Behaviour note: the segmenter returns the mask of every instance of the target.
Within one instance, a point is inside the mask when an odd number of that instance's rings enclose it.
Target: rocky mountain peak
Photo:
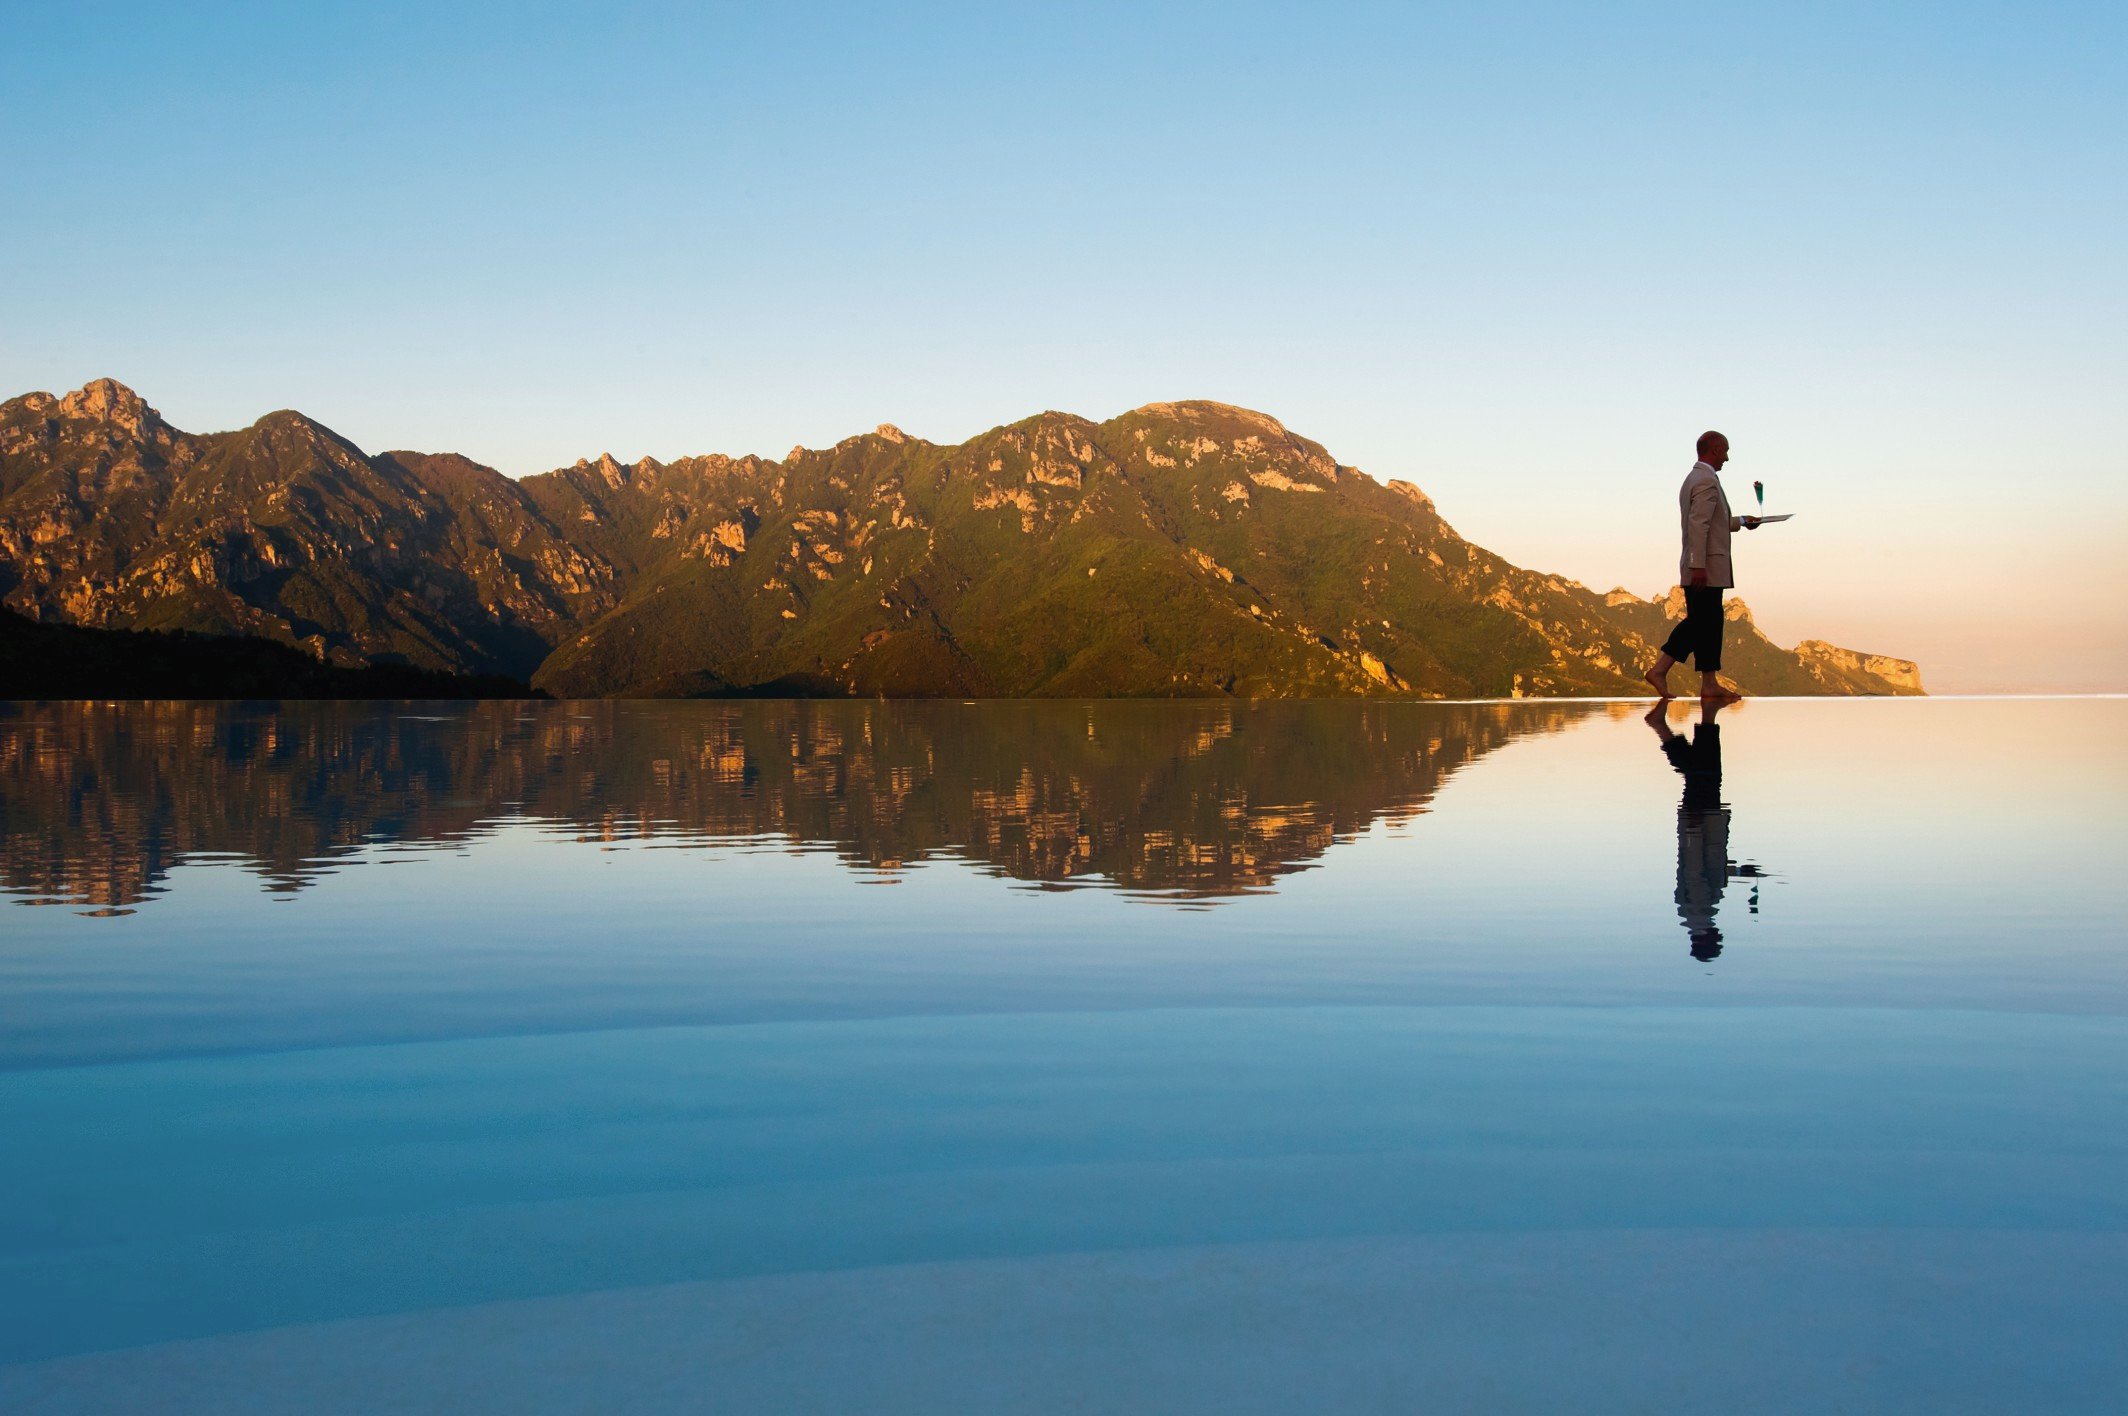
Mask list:
[[[1876,680],[1890,686],[1893,692],[1924,693],[1918,667],[1913,661],[1845,649],[1813,638],[1799,643],[1795,651],[1806,665],[1826,680],[1832,681],[1843,675]]]
[[[1430,512],[1435,510],[1434,502],[1415,484],[1401,479],[1391,479],[1386,484],[1388,489],[1423,509]]]
[[[1685,599],[1683,586],[1674,585],[1664,594],[1649,602],[1659,604],[1665,616],[1672,619],[1681,618],[1685,612]],[[1752,614],[1746,602],[1732,591],[1726,591],[1723,606],[1725,620],[1752,622]],[[1628,601],[1632,598],[1628,592]],[[1614,591],[1614,595],[1622,592]]]
[[[163,425],[160,415],[132,390],[114,379],[99,378],[60,399],[59,412],[63,417],[95,420],[110,423],[136,436],[144,436]]]
[[[1210,400],[1200,400],[1173,402],[1155,402],[1136,408],[1133,413],[1149,417],[1196,422],[1218,421],[1240,423],[1281,439],[1290,436],[1289,431],[1278,419],[1258,411]]]

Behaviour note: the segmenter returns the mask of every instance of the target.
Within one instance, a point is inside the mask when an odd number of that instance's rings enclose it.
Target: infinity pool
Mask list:
[[[12,1411],[2115,1410],[2128,1403],[2128,957],[2114,897],[2128,834],[2128,701],[1765,701],[1721,712],[1597,704],[0,704],[0,1408]]]

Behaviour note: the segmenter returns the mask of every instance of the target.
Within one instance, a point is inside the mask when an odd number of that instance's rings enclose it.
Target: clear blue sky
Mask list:
[[[1740,590],[1772,632],[1917,657],[1938,686],[2128,687],[2128,223],[2128,5],[2104,4],[1341,6],[60,6],[10,3],[0,53],[0,128],[13,169],[0,215],[0,390],[63,389],[107,373],[135,386],[180,426],[207,431],[297,406],[369,448],[454,449],[519,475],[599,453],[782,452],[890,421],[943,442],[1052,406],[1101,418],[1150,400],[1206,396],[1265,409],[1373,474],[1418,480],[1465,533],[1527,565],[1653,593],[1672,578],[1675,487],[1702,426],[1732,434],[1737,485],[1759,476],[1797,521],[1747,542]]]

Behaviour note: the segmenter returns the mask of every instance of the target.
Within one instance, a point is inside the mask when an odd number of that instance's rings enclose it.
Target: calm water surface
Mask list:
[[[10,1410],[2117,1410],[2128,1404],[2128,961],[2116,898],[2128,823],[2128,701],[1752,701],[1701,725],[1696,705],[1652,722],[1627,705],[786,704],[0,705],[0,1407]]]

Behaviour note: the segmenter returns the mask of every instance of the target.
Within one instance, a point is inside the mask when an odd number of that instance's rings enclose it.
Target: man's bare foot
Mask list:
[[[1660,700],[1667,701],[1673,696],[1668,685],[1667,675],[1660,674],[1652,667],[1643,674],[1644,679],[1655,689]]]
[[[1703,688],[1700,699],[1704,703],[1726,704],[1742,701],[1743,695],[1724,685],[1717,683]]]

